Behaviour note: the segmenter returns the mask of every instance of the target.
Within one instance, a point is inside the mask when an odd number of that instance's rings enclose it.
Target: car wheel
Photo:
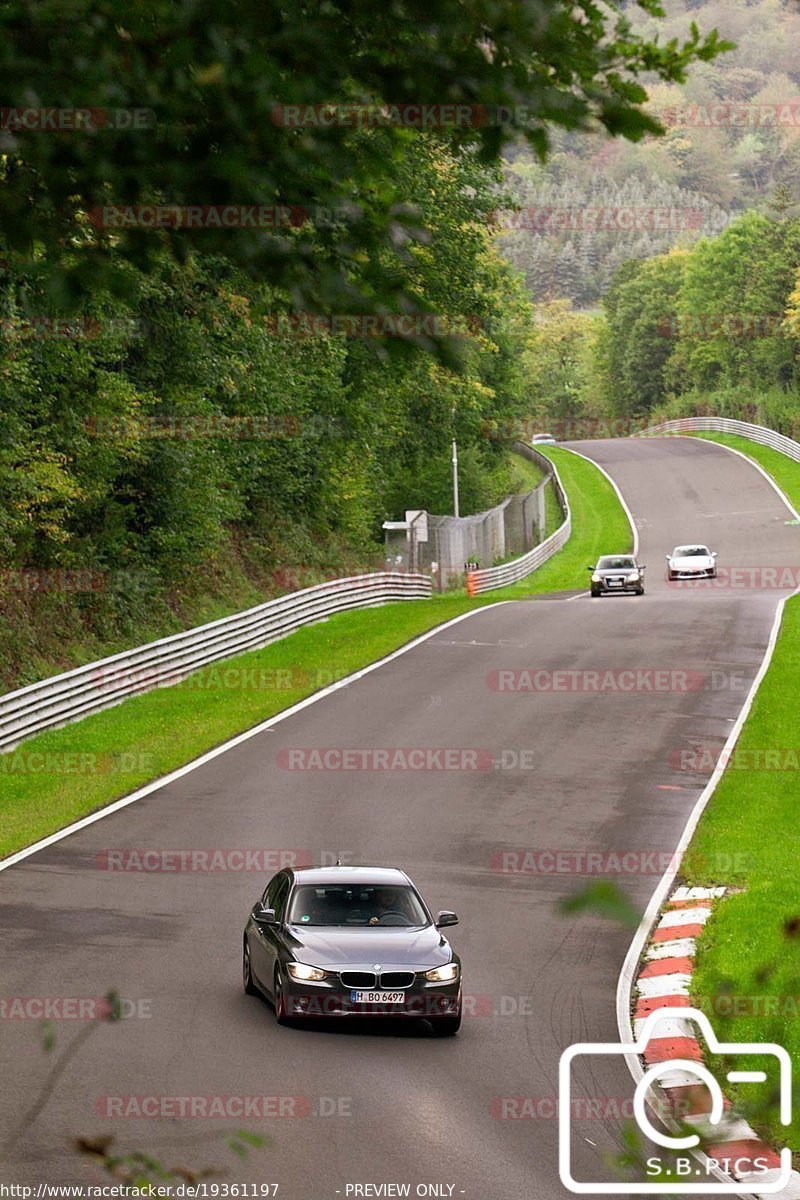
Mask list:
[[[676,574],[672,571],[668,571],[668,581],[674,581],[676,578]]]
[[[600,598],[601,594],[600,590],[591,589],[590,596],[591,594],[591,598]]]
[[[636,589],[636,595],[641,596],[645,595],[644,594],[644,589],[645,588],[641,587]]]
[[[278,1024],[285,1027],[291,1023],[288,1014],[288,1006],[281,975],[279,967],[276,966],[274,979],[273,1000],[276,1019]]]
[[[461,1025],[461,1011],[457,1015],[453,1016],[437,1017],[430,1020],[433,1033],[435,1037],[447,1037],[456,1035]]]
[[[243,948],[243,984],[244,992],[248,995],[257,995],[257,990],[253,978],[251,966],[249,944],[245,937]]]

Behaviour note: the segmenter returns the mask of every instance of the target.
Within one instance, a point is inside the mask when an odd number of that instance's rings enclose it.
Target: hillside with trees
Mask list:
[[[591,436],[592,431],[624,433],[672,416],[718,414],[762,423],[791,436],[800,437],[800,219],[787,214],[788,200],[781,193],[763,214],[754,210],[739,217],[718,238],[702,240],[693,247],[642,260],[632,260],[619,267],[596,315],[576,311],[567,299],[540,306],[525,354],[537,366],[531,373],[533,410],[542,426],[558,421],[564,436]]]
[[[6,95],[27,106],[0,112],[0,660],[5,684],[20,683],[334,573],[382,560],[381,522],[411,507],[450,510],[450,438],[459,439],[462,508],[475,511],[500,498],[510,486],[506,452],[486,431],[522,417],[531,403],[524,365],[534,312],[523,283],[494,245],[503,151],[524,145],[545,157],[564,132],[637,140],[659,127],[645,107],[644,77],[675,85],[724,48],[710,27],[667,42],[633,29],[625,4],[564,0],[403,0],[387,9],[365,1],[253,6],[155,1],[121,10],[111,0],[21,1],[0,10],[0,55]],[[641,0],[636,11],[660,24],[659,0]]]
[[[74,639],[83,654],[217,614],[217,605],[242,606],[346,570],[383,563],[380,523],[412,506],[450,511],[450,441],[455,433],[461,446],[461,490],[465,511],[478,511],[508,494],[508,469],[501,447],[483,435],[488,417],[520,415],[528,404],[521,357],[532,304],[493,246],[488,215],[496,201],[495,181],[468,151],[455,156],[429,139],[417,139],[400,168],[431,233],[430,244],[415,248],[409,279],[439,315],[445,357],[390,345],[390,338],[334,334],[308,314],[292,319],[284,297],[222,257],[194,255],[182,266],[166,255],[147,273],[127,265],[132,299],[100,292],[69,317],[31,319],[46,303],[29,282],[25,295],[8,286],[2,295],[0,393],[0,658],[7,681],[36,673],[39,660],[58,659]]]
[[[635,143],[607,138],[583,139],[564,129],[555,132],[551,155],[544,164],[522,146],[509,151],[506,183],[523,211],[538,214],[521,228],[501,229],[503,251],[522,272],[537,303],[566,296],[579,307],[591,307],[604,294],[617,267],[627,259],[641,259],[690,245],[722,231],[729,221],[751,208],[763,209],[770,195],[783,186],[797,206],[800,169],[800,9],[790,0],[665,0],[666,19],[657,22],[633,5],[628,6],[634,26],[644,36],[683,37],[694,20],[703,28],[715,28],[736,47],[692,69],[684,83],[649,78],[647,111],[663,126],[663,136],[648,136]],[[597,233],[580,216],[585,207],[596,212]]]

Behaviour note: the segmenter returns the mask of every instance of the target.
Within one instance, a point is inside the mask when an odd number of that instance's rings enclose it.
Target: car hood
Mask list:
[[[351,968],[371,970],[379,962],[383,968],[414,966],[421,967],[435,966],[450,961],[452,953],[449,943],[434,926],[406,929],[401,927],[317,928],[294,925],[288,929],[298,961],[336,970]]]
[[[671,557],[670,562],[672,569],[681,571],[702,570],[706,570],[713,566],[715,560],[710,556],[691,556],[687,557]]]
[[[597,568],[596,572],[607,578],[608,577],[614,578],[621,577],[625,577],[630,574],[638,571],[638,568],[632,566],[623,568]]]

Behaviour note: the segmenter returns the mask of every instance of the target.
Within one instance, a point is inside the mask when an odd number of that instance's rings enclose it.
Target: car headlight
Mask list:
[[[634,583],[639,582],[640,578],[640,574],[635,571],[628,574],[626,578],[626,582],[630,583]]]
[[[599,573],[596,572],[591,575],[591,580],[593,583],[597,583],[601,582],[601,577]]]
[[[451,962],[424,972],[425,979],[432,982],[451,982],[456,980],[459,975],[459,968],[457,962]]]
[[[289,975],[294,979],[302,981],[320,981],[327,978],[328,974],[325,970],[307,964],[296,962],[288,962],[287,967]]]

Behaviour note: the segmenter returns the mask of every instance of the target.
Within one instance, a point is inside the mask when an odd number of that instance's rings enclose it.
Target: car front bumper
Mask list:
[[[462,1000],[460,980],[447,984],[420,984],[416,982],[410,987],[403,989],[402,1003],[366,1004],[355,1003],[351,997],[352,990],[339,982],[312,984],[285,979],[283,989],[287,1007],[287,1015],[294,1018],[385,1017],[404,1019],[429,1019],[456,1015],[460,1012]]]
[[[629,583],[625,581],[619,584],[603,581],[599,583],[591,585],[591,590],[605,594],[615,594],[636,593],[644,586],[644,582],[641,578],[637,583]]]
[[[669,573],[673,581],[687,581],[707,579],[713,578],[716,573],[716,567],[710,567],[692,571],[684,570],[680,570],[670,567]]]

